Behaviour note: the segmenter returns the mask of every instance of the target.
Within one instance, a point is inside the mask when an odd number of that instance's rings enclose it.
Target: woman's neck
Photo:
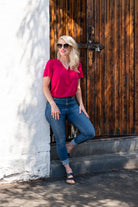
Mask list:
[[[69,57],[63,56],[59,58],[61,59],[60,60],[62,63],[69,64]]]
[[[67,69],[69,68],[69,57],[61,57],[60,60],[63,66]]]

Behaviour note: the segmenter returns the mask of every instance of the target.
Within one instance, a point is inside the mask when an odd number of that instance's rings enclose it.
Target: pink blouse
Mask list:
[[[76,92],[77,92],[78,80],[78,79],[83,78],[82,66],[80,62],[78,68],[79,73],[74,71],[75,70],[70,70],[70,66],[67,70],[60,61],[61,60],[56,59],[52,59],[47,62],[44,72],[43,77],[45,77],[49,76],[51,80],[51,94],[52,96],[57,98],[70,97],[75,96]]]

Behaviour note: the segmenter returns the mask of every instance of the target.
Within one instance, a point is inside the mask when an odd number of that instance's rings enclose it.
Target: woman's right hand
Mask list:
[[[59,114],[61,113],[58,107],[55,102],[52,102],[51,105],[51,113],[52,117],[56,120],[57,118],[59,121]]]
[[[59,117],[60,111],[58,107],[53,99],[53,96],[52,98],[51,93],[49,89],[51,79],[50,81],[50,77],[46,76],[48,77],[44,77],[43,80],[43,91],[46,98],[50,104],[51,106],[51,114],[54,119],[58,119],[59,121]]]

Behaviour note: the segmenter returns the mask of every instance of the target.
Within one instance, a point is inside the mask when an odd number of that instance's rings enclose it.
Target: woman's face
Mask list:
[[[57,46],[58,48],[59,54],[60,52],[61,57],[65,56],[69,56],[71,50],[71,46],[70,46],[62,39],[61,38],[58,42]]]

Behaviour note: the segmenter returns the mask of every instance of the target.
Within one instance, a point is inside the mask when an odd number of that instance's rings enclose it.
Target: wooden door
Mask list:
[[[88,111],[91,115],[95,126],[97,136],[105,135],[109,136],[126,135],[133,135],[137,133],[136,129],[137,117],[136,94],[138,90],[136,83],[137,72],[138,68],[136,68],[135,59],[136,52],[135,50],[136,46],[135,41],[137,41],[136,34],[136,24],[137,20],[135,16],[137,12],[135,0],[87,0],[87,26],[92,25],[94,32],[93,39],[97,42],[103,44],[105,48],[100,53],[87,50],[87,95]]]
[[[83,100],[96,130],[96,135],[101,137],[106,136],[110,137],[113,136],[134,135],[138,134],[138,109],[137,105],[138,101],[138,54],[137,50],[138,42],[138,7],[135,0],[50,0],[50,30],[51,52],[51,58],[56,58],[56,43],[58,38],[63,34],[70,35],[76,39],[80,47],[80,58],[83,66],[84,78],[82,81]],[[97,52],[91,49],[88,49],[88,44],[91,38],[91,43],[96,42],[104,46],[104,48],[101,52]]]

